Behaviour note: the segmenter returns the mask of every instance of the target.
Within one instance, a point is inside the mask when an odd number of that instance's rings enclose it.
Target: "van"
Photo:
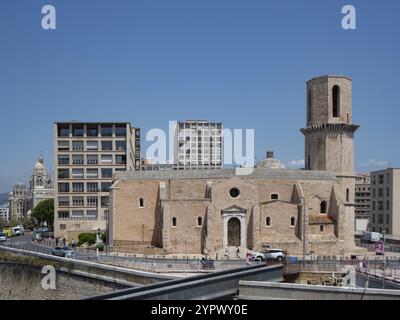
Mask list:
[[[18,225],[18,226],[12,228],[12,235],[15,236],[23,236],[24,234],[24,229],[22,225]]]
[[[9,238],[13,237],[12,236],[12,228],[10,227],[4,227],[3,229],[3,233]]]
[[[375,243],[381,239],[382,237],[382,235],[380,233],[376,232],[364,232],[362,236],[361,237],[361,242],[366,243]]]

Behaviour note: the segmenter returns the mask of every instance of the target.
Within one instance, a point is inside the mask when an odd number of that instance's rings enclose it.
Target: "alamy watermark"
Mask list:
[[[348,29],[355,30],[356,28],[356,10],[354,6],[350,5],[344,5],[342,9],[342,14],[346,14],[345,15],[342,19],[342,28],[345,30],[350,30]]]
[[[43,6],[41,11],[42,15],[45,15],[42,18],[41,24],[43,29],[46,30],[55,30],[56,28],[56,11],[55,6],[51,5],[47,5]]]
[[[254,129],[190,129],[177,129],[177,121],[169,121],[169,130],[168,135],[164,130],[157,128],[149,130],[146,135],[146,141],[151,143],[146,151],[145,158],[149,160],[154,164],[175,164],[182,160],[184,160],[176,157],[182,157],[197,163],[215,163],[220,161],[223,165],[240,167],[245,168],[254,168],[255,153],[254,152]],[[194,130],[194,137],[190,130]],[[190,152],[194,149],[194,154]],[[184,130],[188,130],[186,134]]]
[[[46,4],[48,5],[43,6],[41,12],[43,16],[41,23],[43,30],[56,30],[56,9],[54,5]],[[342,7],[341,13],[345,15],[341,21],[341,25],[344,30],[356,30],[356,8],[352,5],[346,5]]]
[[[45,275],[44,276],[42,279],[41,284],[43,289],[46,290],[55,290],[56,288],[56,271],[54,267],[55,266],[49,265],[45,265],[47,266],[43,266],[41,273]]]

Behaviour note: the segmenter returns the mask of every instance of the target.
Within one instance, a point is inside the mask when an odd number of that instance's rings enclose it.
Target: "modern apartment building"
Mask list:
[[[69,239],[76,239],[81,232],[92,232],[99,229],[106,230],[109,208],[109,191],[114,173],[118,171],[129,171],[140,170],[140,129],[133,128],[130,123],[123,122],[107,123],[72,122],[60,122],[54,124],[55,158],[55,183],[56,187],[55,194],[55,220],[54,224],[55,236]]]
[[[380,232],[384,232],[387,234],[395,236],[400,236],[400,168],[390,168],[379,171],[371,172],[371,223],[370,221],[371,231]]]
[[[10,218],[9,213],[9,205],[7,204],[0,204],[0,220],[2,220],[4,222],[9,222]]]
[[[367,231],[368,229],[370,218],[370,175],[362,173],[356,175],[355,189],[355,223],[356,231]]]
[[[175,140],[174,153],[177,170],[219,169],[222,168],[222,161],[223,139],[222,133],[223,127],[222,123],[215,123],[202,120],[188,120],[186,121],[177,121],[175,129]]]

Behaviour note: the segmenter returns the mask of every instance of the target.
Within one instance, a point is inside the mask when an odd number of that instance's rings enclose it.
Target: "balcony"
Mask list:
[[[69,221],[76,220],[99,220],[97,216],[79,216],[71,217],[61,216],[63,217],[58,217],[58,220],[64,220],[62,221],[69,220]]]

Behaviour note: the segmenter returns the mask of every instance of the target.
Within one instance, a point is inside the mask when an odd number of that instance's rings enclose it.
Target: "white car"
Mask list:
[[[1,232],[0,233],[0,242],[6,242],[7,241],[7,237],[5,233]]]
[[[259,261],[274,260],[281,262],[284,260],[285,256],[285,254],[283,250],[281,249],[268,249],[263,252],[256,252],[252,253],[252,255],[251,260],[255,261]]]
[[[22,225],[18,225],[18,226],[12,228],[12,235],[15,236],[23,236],[24,234],[24,229]]]

